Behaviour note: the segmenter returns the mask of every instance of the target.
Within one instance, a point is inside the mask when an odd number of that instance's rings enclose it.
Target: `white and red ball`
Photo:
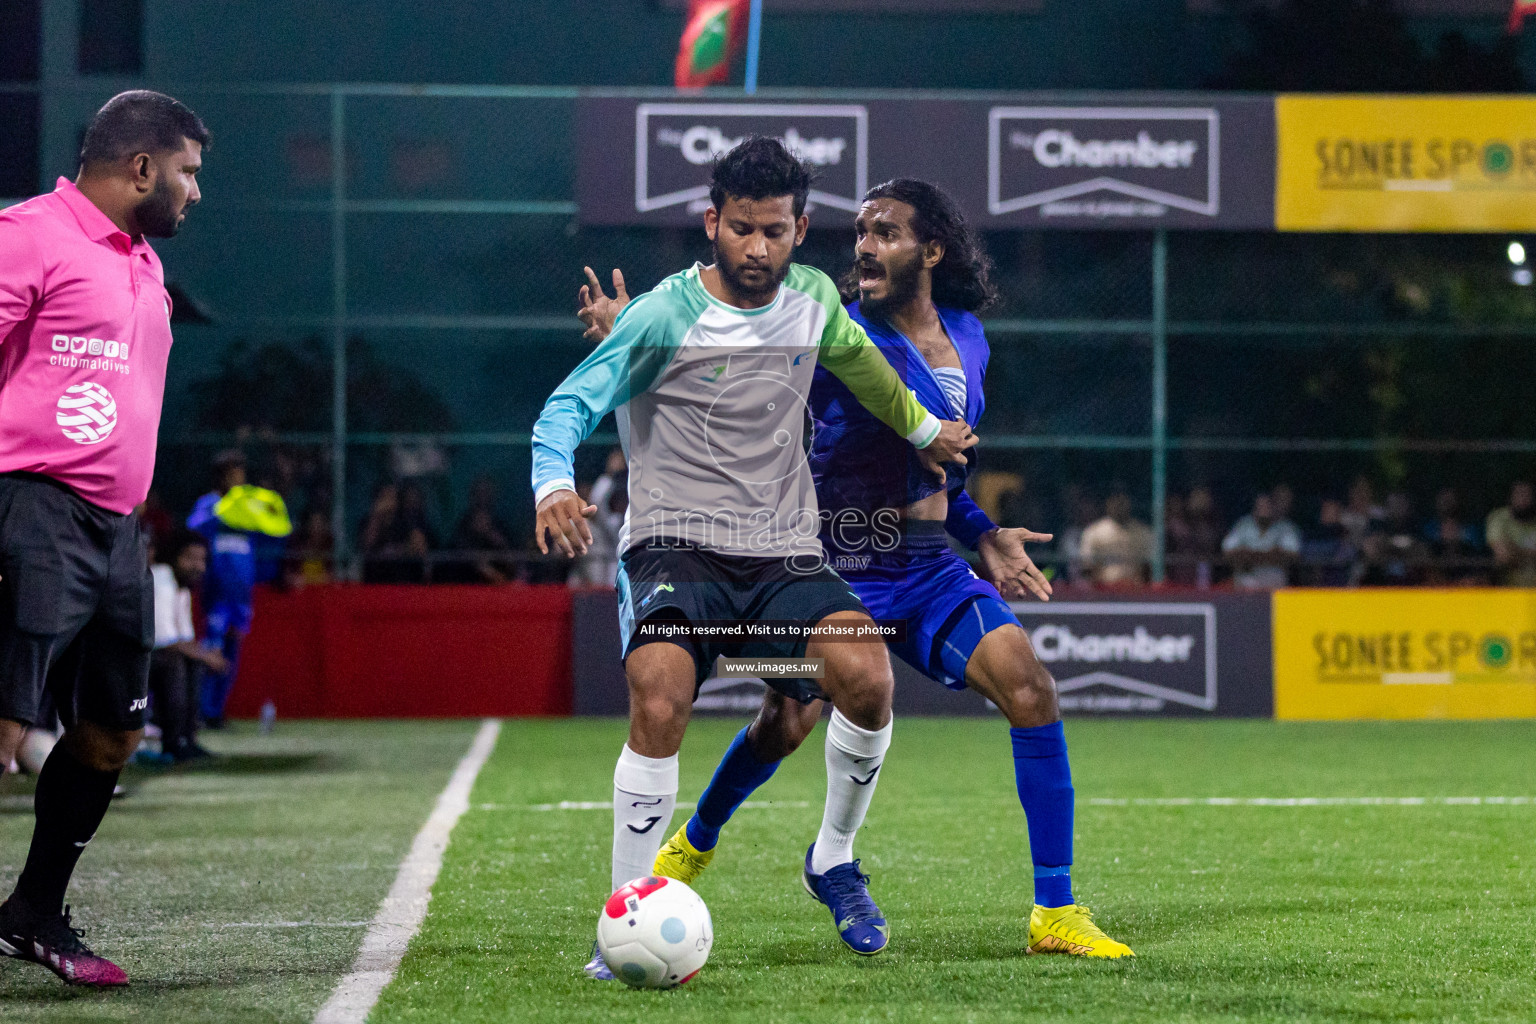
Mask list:
[[[646,877],[633,880],[610,895],[598,920],[597,941],[608,967],[618,979],[635,988],[671,988],[686,983],[704,966],[713,943],[713,930],[709,911],[701,898],[686,883],[662,877]]]

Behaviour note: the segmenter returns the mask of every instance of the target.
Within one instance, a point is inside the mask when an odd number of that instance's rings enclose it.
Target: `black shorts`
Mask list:
[[[64,485],[37,475],[0,473],[0,718],[32,724],[45,688],[51,692],[66,727],[82,719],[112,730],[130,731],[143,728],[154,626],[153,589],[144,537],[137,516],[113,513],[88,503]]]
[[[623,556],[617,579],[624,657],[649,642],[671,642],[690,650],[696,666],[696,689],[710,675],[718,658],[804,658],[806,639],[712,640],[639,635],[638,627],[644,622],[671,621],[705,623],[780,621],[808,627],[837,612],[869,613],[838,574],[819,562],[811,569],[796,568],[784,558],[759,558],[725,555],[686,545],[633,548]],[[764,679],[766,685],[802,703],[826,698],[815,679]]]

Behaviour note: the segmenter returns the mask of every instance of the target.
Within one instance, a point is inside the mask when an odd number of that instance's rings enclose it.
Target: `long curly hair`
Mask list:
[[[944,256],[932,270],[932,299],[936,305],[978,312],[996,303],[999,295],[990,279],[992,264],[955,200],[939,186],[919,179],[897,178],[872,187],[863,196],[864,203],[883,198],[907,203],[914,209],[913,227],[921,243],[936,241],[944,246]],[[844,302],[851,302],[859,297],[857,268],[852,268],[839,284]]]

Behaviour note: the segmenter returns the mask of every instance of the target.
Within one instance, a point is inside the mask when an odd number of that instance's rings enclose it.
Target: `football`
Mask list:
[[[691,980],[706,963],[713,941],[712,921],[705,903],[689,886],[679,881],[662,877],[635,878],[609,896],[598,921],[597,940],[605,961],[615,976],[631,987],[662,989],[675,987]]]

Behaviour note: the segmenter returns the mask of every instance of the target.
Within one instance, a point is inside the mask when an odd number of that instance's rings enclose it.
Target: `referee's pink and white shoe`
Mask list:
[[[107,988],[129,985],[128,975],[115,964],[93,953],[82,941],[84,930],[71,927],[69,907],[60,915],[36,917],[24,912],[15,898],[0,904],[0,954],[46,967],[68,984],[85,987]]]

